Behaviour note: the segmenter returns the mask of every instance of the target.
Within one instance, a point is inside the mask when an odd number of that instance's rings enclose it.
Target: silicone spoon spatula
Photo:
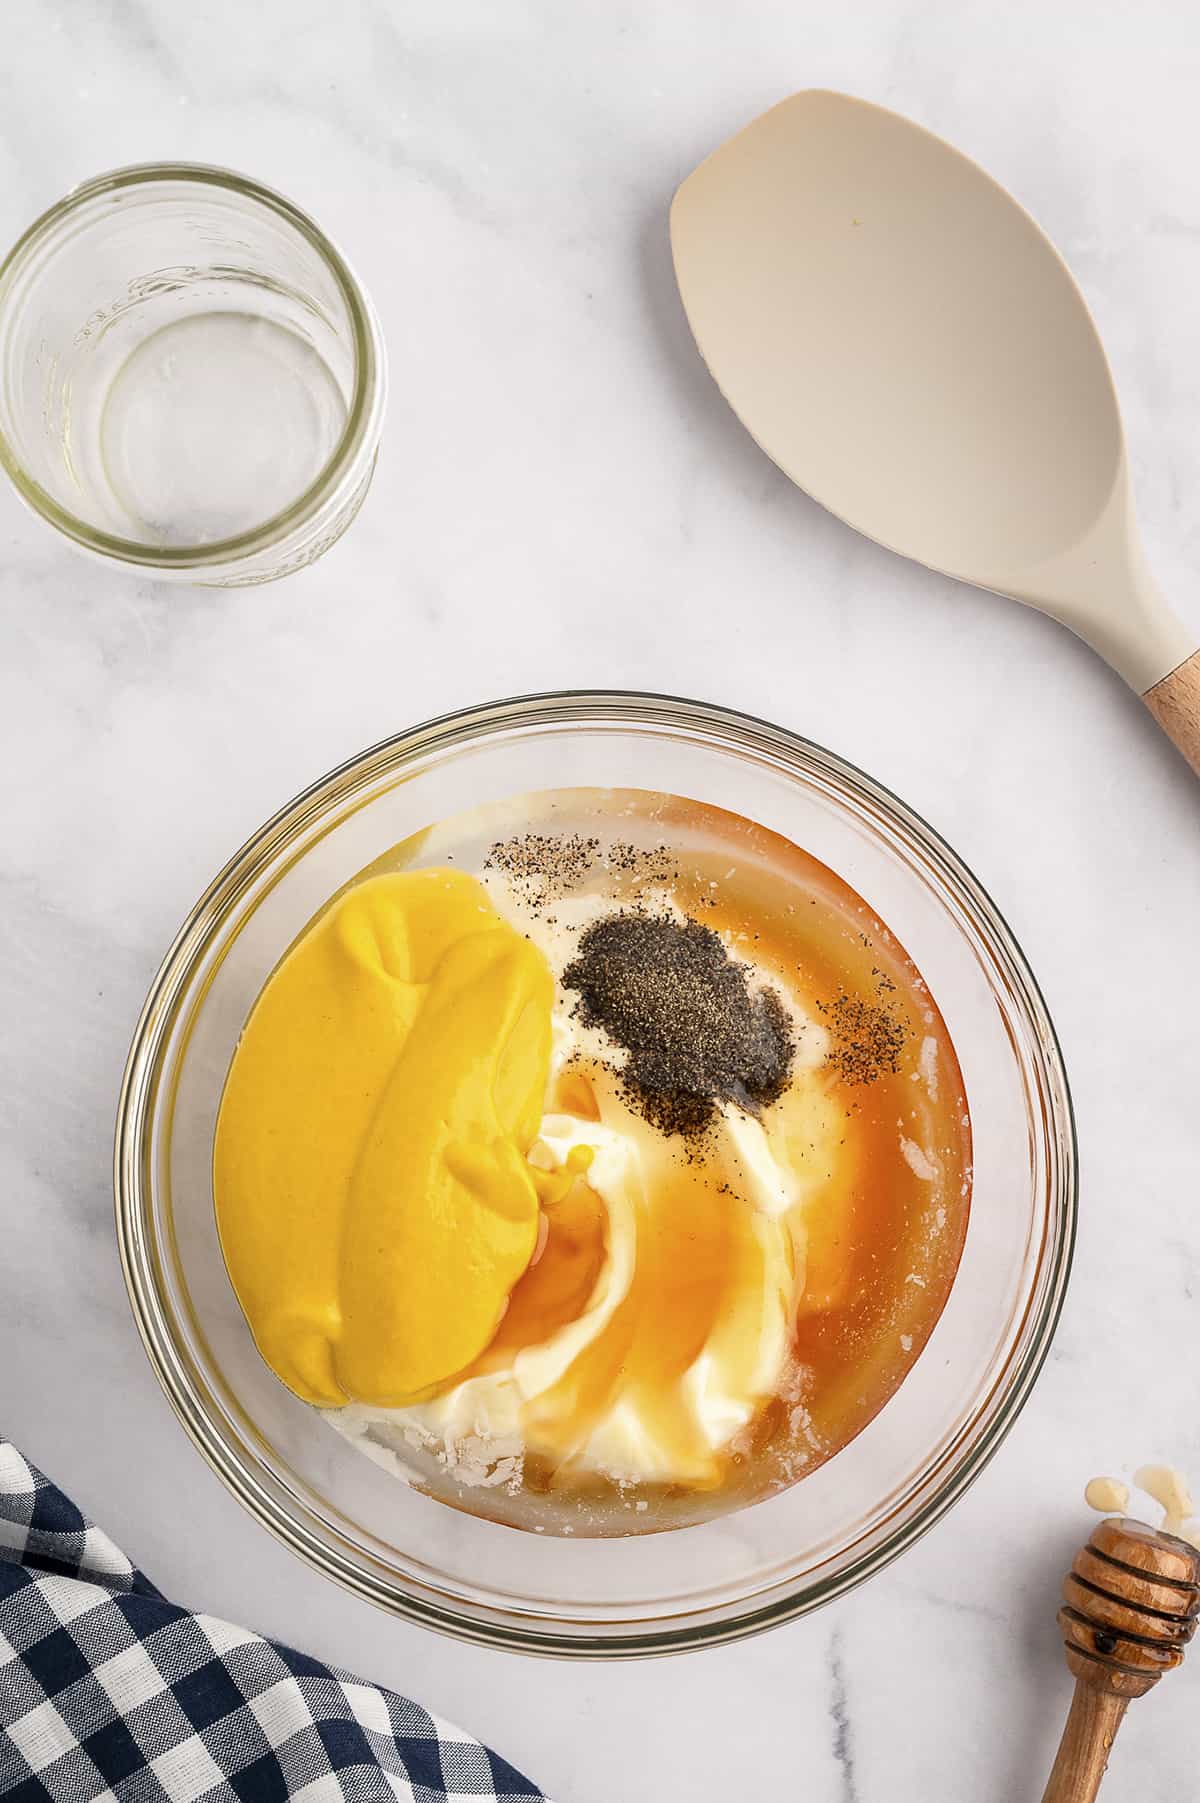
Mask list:
[[[1200,648],[1164,602],[1146,567],[1133,512],[1123,431],[1110,370],[1086,303],[1056,249],[1013,198],[964,155],[900,115],[838,93],[809,90],[784,101],[718,148],[677,190],[671,210],[672,247],[682,300],[701,352],[725,397],[758,443],[792,480],[857,530],[924,565],[1037,607],[1075,630],[1138,692],[1196,770],[1200,772]]]

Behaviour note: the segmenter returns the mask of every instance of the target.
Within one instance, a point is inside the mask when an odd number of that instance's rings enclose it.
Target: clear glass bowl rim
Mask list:
[[[221,167],[185,162],[128,165],[79,183],[29,225],[0,262],[0,313],[6,304],[6,288],[22,265],[79,210],[100,196],[155,183],[186,182],[222,189],[268,208],[304,237],[329,269],[347,307],[354,342],[355,384],[343,432],[328,461],[312,482],[289,506],[244,533],[194,546],[154,546],[101,531],[64,509],[29,473],[1,428],[0,464],[26,504],[73,541],[98,554],[151,569],[190,570],[239,561],[278,544],[311,519],[369,443],[381,406],[384,375],[382,342],[368,298],[339,250],[304,211],[283,195],[249,177]]]
[[[797,1618],[847,1593],[913,1545],[958,1501],[995,1454],[1020,1413],[1048,1354],[1064,1301],[1074,1251],[1078,1201],[1078,1148],[1073,1105],[1060,1045],[1042,993],[1013,933],[988,892],[938,832],[895,794],[855,765],[804,736],[738,710],[655,692],[563,690],[514,697],[451,711],[378,742],[334,768],[287,803],[236,852],[198,900],[160,965],[135,1030],[120,1092],[114,1149],[114,1188],[118,1245],[134,1320],[154,1372],[195,1447],[251,1515],[301,1558],[343,1587],[389,1611],[467,1642],[543,1656],[642,1657],[731,1642]],[[1041,1245],[1042,1278],[1024,1321],[1023,1347],[992,1392],[1004,1391],[992,1417],[955,1460],[924,1504],[901,1518],[880,1544],[822,1579],[800,1578],[791,1594],[762,1604],[734,1605],[720,1619],[663,1627],[639,1624],[628,1633],[589,1638],[519,1618],[482,1620],[373,1577],[347,1556],[338,1556],[242,1464],[212,1427],[190,1376],[154,1274],[157,1252],[144,1233],[148,1182],[147,1134],[152,1123],[158,1062],[209,936],[280,853],[333,808],[397,775],[415,758],[456,749],[516,726],[582,724],[598,721],[618,725],[680,725],[707,737],[718,730],[749,750],[759,747],[825,771],[878,806],[918,845],[939,877],[968,901],[1015,984],[1054,1103],[1048,1130],[1049,1219]]]

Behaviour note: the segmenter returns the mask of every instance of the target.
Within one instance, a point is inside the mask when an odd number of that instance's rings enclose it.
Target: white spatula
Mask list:
[[[787,99],[720,147],[679,187],[671,211],[672,246],[681,294],[699,348],[724,395],[758,443],[797,484],[859,531],[930,567],[1031,604],[1073,628],[1142,696],[1166,732],[1200,772],[1200,649],[1160,596],[1146,568],[1133,511],[1122,427],[1109,366],[1085,301],[1057,251],[1012,196],[952,147],[895,113],[837,93],[811,90]]]

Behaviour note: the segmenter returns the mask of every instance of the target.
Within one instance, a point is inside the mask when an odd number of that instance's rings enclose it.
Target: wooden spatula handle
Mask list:
[[[1196,771],[1200,775],[1200,649],[1144,694],[1143,698],[1160,725]]]

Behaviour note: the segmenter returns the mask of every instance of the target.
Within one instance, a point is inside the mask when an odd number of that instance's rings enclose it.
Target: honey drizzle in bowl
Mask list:
[[[843,1114],[845,1147],[853,1162],[841,1196],[815,1197],[807,1210],[807,1275],[792,1334],[795,1374],[791,1393],[768,1405],[754,1433],[753,1454],[783,1480],[814,1469],[860,1433],[897,1388],[926,1342],[948,1297],[965,1239],[970,1193],[970,1127],[961,1074],[948,1033],[918,971],[886,926],[840,878],[808,854],[752,823],[724,816],[740,846],[735,875],[725,865],[704,917],[767,971],[775,971],[834,1033],[827,1092]],[[699,883],[681,887],[681,903],[701,901],[704,874],[719,862],[715,855],[696,860]]]

